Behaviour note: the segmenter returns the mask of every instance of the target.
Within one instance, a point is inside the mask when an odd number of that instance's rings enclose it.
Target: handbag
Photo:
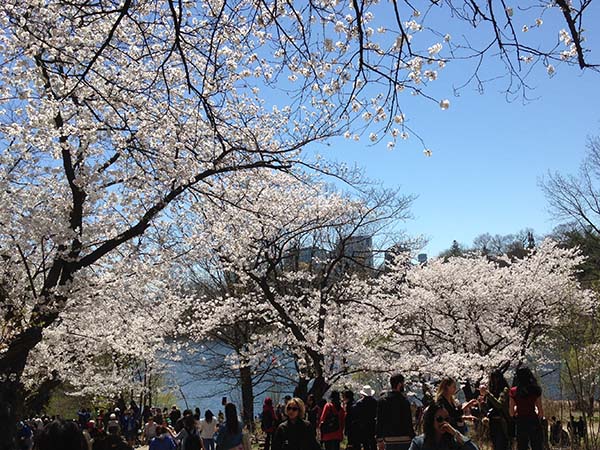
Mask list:
[[[321,434],[325,434],[334,432],[339,429],[339,418],[337,413],[330,410],[325,420],[320,424],[320,428]]]

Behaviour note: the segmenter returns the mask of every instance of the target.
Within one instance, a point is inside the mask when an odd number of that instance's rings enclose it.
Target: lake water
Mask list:
[[[181,354],[177,361],[170,361],[167,373],[167,383],[172,391],[177,397],[177,402],[180,409],[193,409],[199,406],[202,416],[208,408],[215,414],[223,410],[222,400],[225,396],[229,402],[234,402],[240,411],[241,401],[241,391],[235,371],[227,368],[214,369],[214,363],[224,358],[230,351],[223,345],[206,343],[199,346],[194,354]],[[254,405],[255,415],[261,411],[264,398],[269,395],[276,402],[285,395],[292,393],[294,386],[289,382],[267,375],[262,378],[254,387],[255,400]]]

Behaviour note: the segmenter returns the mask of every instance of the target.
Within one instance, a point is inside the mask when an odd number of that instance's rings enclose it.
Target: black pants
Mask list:
[[[325,450],[340,450],[340,441],[336,440],[333,440],[329,441],[323,441]]]
[[[517,418],[516,424],[517,446],[517,450],[527,450],[530,446],[532,450],[543,450],[543,435],[540,420],[537,418]]]
[[[501,420],[492,418],[490,421],[490,437],[492,444],[493,450],[507,450],[510,448],[509,443],[509,438],[505,432],[503,424]]]
[[[273,433],[265,433],[265,439],[264,446],[264,450],[270,450],[270,446]]]
[[[348,441],[348,445],[352,447],[352,450],[376,450],[377,447],[375,437],[370,438],[364,437],[366,438],[361,438],[350,440]]]

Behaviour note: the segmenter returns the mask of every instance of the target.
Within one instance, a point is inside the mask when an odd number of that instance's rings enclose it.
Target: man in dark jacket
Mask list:
[[[377,400],[372,396],[376,393],[369,385],[365,385],[360,392],[361,398],[354,404],[353,411],[353,415],[355,422],[356,447],[352,450],[376,450],[375,432],[376,428]]]
[[[176,405],[173,405],[172,408],[171,412],[169,413],[169,417],[171,422],[171,426],[174,427],[179,419],[180,419],[182,415],[180,410],[178,409]]]
[[[412,416],[410,404],[404,393],[404,377],[400,374],[395,374],[390,377],[390,382],[391,390],[384,393],[379,399],[377,403],[376,436],[379,450],[407,450],[415,434],[413,429]]]

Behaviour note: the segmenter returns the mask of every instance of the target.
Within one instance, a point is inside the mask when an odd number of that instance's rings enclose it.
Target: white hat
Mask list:
[[[359,393],[364,396],[372,396],[375,394],[375,390],[369,385],[364,385],[362,389]]]

